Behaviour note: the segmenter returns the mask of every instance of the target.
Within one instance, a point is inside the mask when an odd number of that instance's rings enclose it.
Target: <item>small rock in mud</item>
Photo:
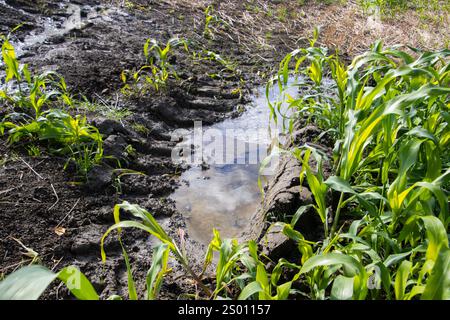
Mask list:
[[[108,166],[95,166],[88,174],[88,178],[86,183],[85,188],[90,191],[94,191],[100,193],[104,192],[106,188],[110,187],[112,185],[113,173],[113,169]]]

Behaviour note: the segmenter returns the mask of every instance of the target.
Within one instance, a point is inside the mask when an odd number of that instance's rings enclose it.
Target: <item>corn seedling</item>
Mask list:
[[[127,95],[132,94],[142,94],[152,90],[157,92],[166,87],[169,79],[179,80],[178,74],[171,62],[171,58],[175,55],[177,49],[182,48],[194,62],[213,62],[222,66],[218,73],[209,74],[210,77],[224,78],[228,76],[234,77],[238,77],[242,83],[241,72],[237,67],[236,63],[230,61],[215,52],[207,50],[190,50],[186,40],[178,38],[170,38],[164,47],[159,42],[154,39],[148,39],[144,45],[144,56],[147,62],[135,72],[123,71],[120,76],[123,86],[121,92]]]
[[[116,194],[122,194],[122,183],[121,178],[125,176],[136,175],[141,175],[145,176],[145,174],[141,172],[129,169],[114,169],[113,172],[115,178],[114,179],[113,186],[116,190]]]
[[[2,45],[2,58],[4,63],[6,75],[5,79],[6,83],[4,89],[0,91],[0,99],[8,107],[8,111],[0,124],[0,134],[7,134],[9,143],[13,145],[20,142],[28,145],[26,148],[29,153],[36,156],[40,153],[37,143],[45,142],[50,152],[54,154],[67,156],[69,162],[75,163],[78,173],[84,178],[90,169],[102,160],[102,137],[94,126],[88,124],[86,118],[78,115],[74,117],[66,111],[65,107],[72,107],[74,103],[68,91],[64,79],[53,72],[45,72],[39,75],[31,75],[27,65],[20,64],[16,57],[14,49],[6,37]],[[18,89],[13,91],[9,86]]]
[[[138,92],[145,92],[150,88],[157,91],[165,87],[169,77],[173,77],[178,80],[178,76],[174,68],[170,62],[170,58],[174,55],[174,48],[183,47],[185,51],[188,51],[187,41],[179,38],[170,38],[164,46],[154,39],[148,39],[144,45],[143,51],[146,62],[142,67],[131,75],[132,79],[134,83],[133,87],[128,84],[128,79],[127,72],[123,71],[121,74],[121,79],[124,85],[121,92],[128,93],[134,89],[138,89]]]
[[[278,262],[271,274],[266,270],[254,241],[238,244],[236,240],[222,239],[218,231],[214,229],[214,236],[208,248],[205,258],[204,271],[211,265],[214,252],[218,253],[219,257],[215,272],[216,282],[215,288],[211,288],[202,282],[202,275],[195,274],[190,267],[183,244],[183,233],[180,231],[180,246],[167,234],[150,213],[136,205],[125,202],[114,207],[114,218],[116,223],[108,229],[101,239],[101,252],[102,260],[106,261],[106,254],[104,250],[104,241],[109,234],[114,231],[118,231],[118,240],[122,248],[128,275],[128,299],[137,300],[138,296],[131,268],[130,259],[120,236],[125,228],[136,228],[147,232],[161,242],[153,248],[152,262],[145,279],[147,291],[144,298],[148,300],[157,299],[165,276],[170,273],[169,262],[173,256],[185,269],[188,277],[192,277],[202,289],[202,298],[207,299],[229,298],[248,299],[252,298],[278,300],[287,299],[290,294],[295,292],[291,287],[293,282],[299,278],[299,267],[283,259]],[[49,285],[57,279],[61,280],[76,298],[82,300],[98,300],[99,296],[87,278],[75,266],[69,266],[55,273],[42,266],[36,265],[31,265],[22,268],[8,276],[0,282],[0,299],[4,300],[15,299],[38,299]],[[280,281],[283,268],[294,269],[297,273],[292,280],[285,282]],[[120,210],[125,210],[139,220],[120,221]],[[113,296],[107,298],[111,300],[117,300],[125,297]]]
[[[210,39],[214,40],[215,36],[214,35],[217,31],[217,27],[222,25],[226,25],[226,22],[220,18],[215,14],[213,6],[209,5],[204,11],[205,19],[203,34],[203,35],[206,39]]]
[[[123,228],[134,228],[142,230],[146,232],[160,240],[163,246],[154,253],[158,252],[165,257],[170,252],[183,267],[186,271],[198,284],[206,294],[210,295],[210,290],[204,285],[199,277],[191,268],[184,247],[179,247],[175,242],[164,230],[150,213],[136,205],[129,204],[127,201],[114,207],[114,216],[115,224],[106,231],[101,240],[101,252],[102,260],[106,261],[106,254],[104,250],[104,240],[114,230],[118,230],[118,240],[122,247],[128,274],[129,299],[133,300],[137,299],[137,294],[129,260],[128,255],[122,243],[120,235]],[[132,220],[124,221],[120,221],[120,210],[125,210],[142,222]],[[160,259],[160,267],[153,269],[165,273],[167,270],[167,258]],[[162,279],[162,275],[158,276],[149,276],[148,279]],[[159,288],[158,282],[155,287]],[[157,294],[154,291],[153,295]],[[155,283],[151,281],[149,283]]]
[[[376,42],[369,51],[355,58],[349,66],[344,65],[337,53],[331,54],[324,48],[317,47],[318,30],[307,48],[296,49],[282,60],[277,75],[268,82],[267,91],[274,85],[280,86],[279,100],[269,105],[274,120],[286,104],[290,112],[282,116],[290,121],[289,131],[297,120],[303,119],[329,133],[335,144],[331,158],[308,143],[278,153],[291,153],[302,165],[299,178],[301,187],[310,189],[314,199],[312,204],[300,207],[292,216],[280,215],[274,225],[297,244],[298,258],[292,262],[282,259],[273,262],[274,268],[266,268],[267,257],[259,252],[255,241],[239,243],[235,240],[221,238],[216,229],[206,254],[203,272],[199,275],[192,270],[185,250],[183,233],[179,232],[179,244],[167,234],[150,213],[140,207],[125,202],[114,207],[114,223],[101,238],[101,257],[105,261],[104,241],[113,231],[117,231],[128,273],[129,299],[138,299],[129,258],[120,235],[127,228],[140,229],[159,239],[161,244],[154,249],[152,265],[146,278],[148,300],[157,298],[164,278],[170,271],[168,261],[173,257],[185,268],[186,276],[193,279],[202,291],[195,298],[284,299],[300,296],[312,299],[386,299],[409,300],[450,299],[450,253],[448,227],[450,220],[448,201],[450,181],[449,123],[450,89],[450,50],[424,52],[413,48],[407,52],[398,47],[384,48],[381,42]],[[13,273],[0,283],[0,298],[38,297],[49,283],[58,277],[64,281],[65,273],[55,274],[35,265]],[[301,216],[312,209],[323,222],[324,235],[317,241],[309,240],[297,229]],[[298,78],[300,88],[307,88],[306,94],[294,99],[284,93],[292,76]],[[73,292],[77,298],[99,298],[83,279],[83,290]],[[213,283],[205,284],[203,276],[213,264],[214,253],[218,254]],[[121,221],[121,210],[129,212],[136,220]],[[333,171],[327,179],[322,169],[327,160]]]

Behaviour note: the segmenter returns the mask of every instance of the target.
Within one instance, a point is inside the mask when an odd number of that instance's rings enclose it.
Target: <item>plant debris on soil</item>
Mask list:
[[[438,47],[444,45],[450,34],[449,28],[422,29],[418,17],[402,17],[398,20],[370,20],[353,1],[343,5],[309,2],[300,6],[297,1],[198,1],[177,0],[157,1],[100,1],[94,0],[48,1],[0,0],[0,33],[6,34],[12,29],[21,24],[11,37],[22,63],[28,63],[33,70],[54,70],[64,77],[72,93],[94,104],[111,106],[115,110],[127,110],[125,116],[94,111],[85,111],[89,122],[95,125],[103,136],[105,154],[121,159],[122,167],[144,173],[120,176],[114,162],[96,167],[89,172],[86,183],[80,183],[72,170],[64,170],[65,160],[44,153],[37,157],[31,157],[18,146],[9,146],[4,136],[0,140],[0,275],[6,275],[35,259],[51,269],[73,264],[79,266],[104,298],[114,294],[126,296],[126,269],[119,244],[111,239],[106,243],[107,263],[101,263],[99,241],[104,232],[114,223],[112,211],[115,204],[125,201],[137,204],[151,212],[172,237],[177,238],[179,229],[187,228],[183,218],[168,197],[178,185],[178,176],[183,169],[172,162],[171,151],[176,142],[171,141],[170,133],[177,128],[191,127],[196,119],[210,124],[239,114],[240,107],[244,106],[253,87],[266,81],[286,53],[304,44],[306,37],[317,24],[321,25],[324,45],[338,49],[343,56],[351,56],[367,48],[374,39],[382,37],[389,43],[400,42],[420,47]],[[161,93],[126,96],[121,93],[121,73],[125,70],[137,70],[143,63],[142,47],[149,37],[164,43],[173,36],[189,40],[193,50],[215,52],[236,65],[236,72],[215,78],[210,74],[220,74],[221,64],[197,62],[184,52],[178,53],[172,62],[180,79],[169,83]],[[122,238],[129,251],[136,278],[144,279],[151,262],[151,243],[146,234],[130,230]],[[184,271],[175,265],[162,290],[162,298],[175,298],[182,294],[195,293],[194,284],[179,277]],[[295,187],[288,178],[280,178],[271,183],[270,188],[280,204],[295,207],[301,197],[308,198],[312,195],[292,194],[289,190]],[[212,26],[211,35],[205,37],[204,22],[204,9],[211,4],[223,23]],[[202,244],[189,240],[187,244],[193,265],[200,270],[204,249]],[[61,287],[53,287],[44,294],[47,299],[67,298],[68,292]],[[72,10],[80,10],[81,21],[67,25]],[[283,5],[292,18],[285,21],[279,12]],[[137,281],[139,293],[145,290],[143,281]],[[48,32],[44,26],[51,26],[59,32]],[[36,253],[32,258],[24,246]]]

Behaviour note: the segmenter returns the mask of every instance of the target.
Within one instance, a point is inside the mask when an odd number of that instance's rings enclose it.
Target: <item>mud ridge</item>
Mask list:
[[[241,236],[241,240],[257,240],[266,255],[274,261],[282,257],[290,259],[295,248],[295,242],[286,237],[279,228],[273,228],[270,224],[283,220],[287,217],[292,217],[300,207],[314,203],[314,198],[305,179],[302,186],[300,182],[301,162],[291,153],[292,149],[306,144],[311,145],[320,150],[330,159],[332,154],[332,143],[327,135],[320,135],[324,133],[314,125],[307,125],[302,121],[297,121],[289,138],[282,147],[286,151],[281,154],[277,169],[264,188],[264,199],[251,219],[251,223]],[[323,225],[318,215],[310,207],[299,219],[296,226],[296,230],[302,233],[305,238],[312,241],[319,241],[323,235]],[[332,171],[328,161],[324,161],[323,167],[324,179],[328,178]],[[315,171],[316,165],[314,160],[310,159],[310,167]]]

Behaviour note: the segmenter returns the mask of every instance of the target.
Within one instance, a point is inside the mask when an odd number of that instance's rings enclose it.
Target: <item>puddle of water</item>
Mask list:
[[[66,34],[73,29],[81,27],[81,7],[70,3],[67,7],[66,12],[69,16],[61,22],[56,21],[50,17],[43,18],[41,24],[45,30],[37,34],[33,32],[25,37],[23,41],[15,43],[14,44],[18,57],[22,56],[27,48],[37,44],[44,43],[48,39],[53,36]]]
[[[260,164],[263,159],[271,140],[268,128],[271,126],[273,131],[274,124],[269,121],[270,113],[265,95],[265,87],[260,87],[252,97],[252,105],[237,118],[226,120],[208,127],[203,130],[215,130],[222,133],[233,141],[246,142],[246,148],[240,152],[234,150],[231,164],[212,164],[207,167],[196,165],[183,172],[180,178],[182,185],[170,196],[175,201],[177,209],[185,215],[189,234],[192,238],[207,245],[212,237],[213,228],[218,229],[223,238],[238,237],[242,232],[256,210],[261,200],[261,196],[258,184],[258,175]],[[286,91],[292,96],[297,95],[298,87],[292,87]],[[271,92],[271,100],[278,96],[278,89],[274,88]],[[229,133],[229,129],[244,129],[245,133],[242,137],[242,132]],[[193,140],[188,140],[188,144]],[[252,162],[250,159],[257,160]]]
[[[102,20],[108,22],[113,21],[113,18],[109,16],[114,14],[127,15],[127,14],[117,9],[108,8],[108,10],[98,6],[83,6],[68,3],[66,9],[67,18],[60,19],[62,18],[48,17],[42,18],[40,22],[44,30],[41,32],[37,33],[33,31],[25,37],[23,41],[14,42],[14,44],[17,56],[20,57],[25,53],[26,49],[34,45],[43,43],[54,36],[63,36],[76,29],[81,29],[86,22],[93,22],[97,20]],[[6,5],[2,0],[0,0],[0,3]],[[63,3],[60,3],[61,7],[65,7]],[[85,14],[81,14],[83,10]]]

